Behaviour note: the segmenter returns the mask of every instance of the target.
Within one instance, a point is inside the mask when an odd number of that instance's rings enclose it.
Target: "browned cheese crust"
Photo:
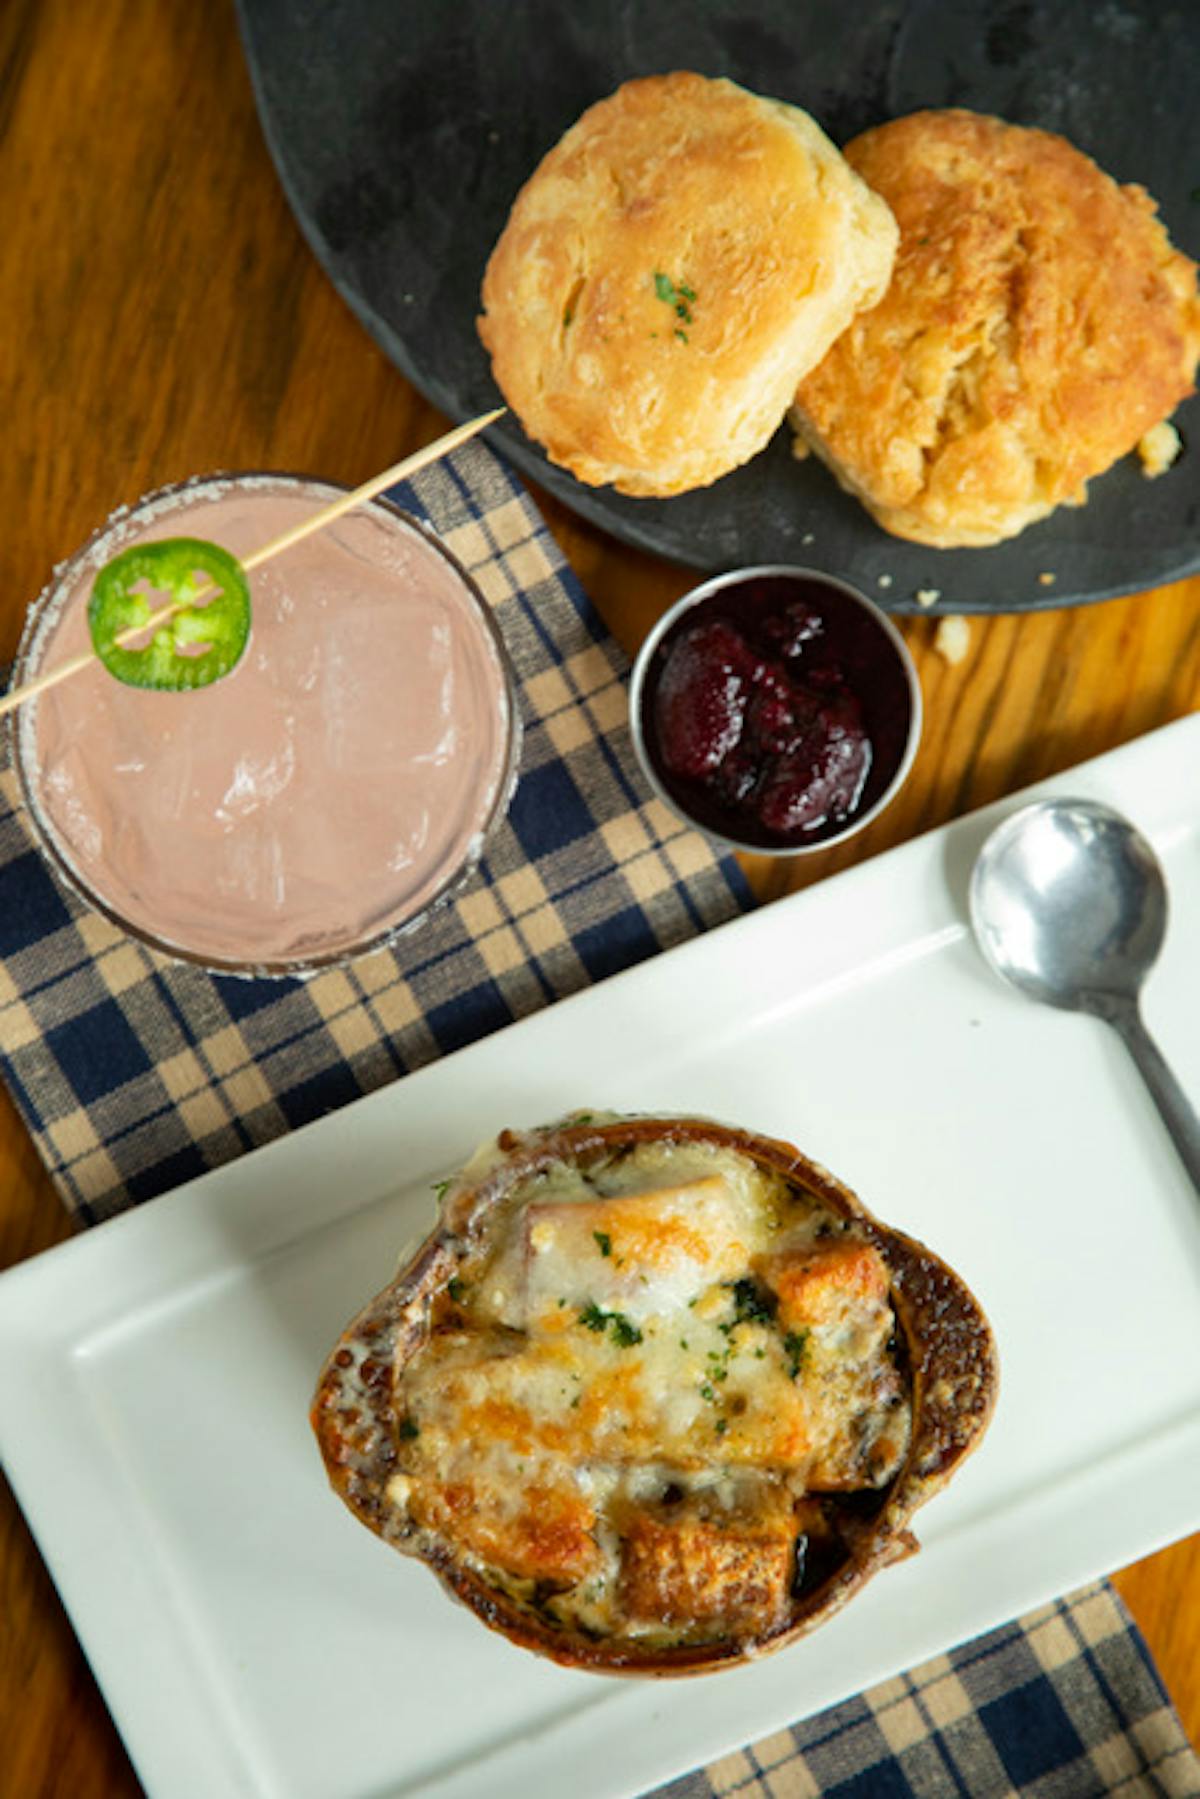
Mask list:
[[[1132,449],[1192,391],[1200,337],[1195,265],[1171,246],[1152,199],[1137,185],[1120,186],[1062,137],[959,110],[921,112],[868,131],[846,147],[847,160],[888,203],[900,227],[901,241],[891,286],[877,307],[857,319],[798,388],[792,418],[799,434],[887,531],[939,547],[988,544],[1013,535],[1062,504],[1084,504],[1087,482]]]
[[[528,433],[579,480],[636,495],[668,495],[711,483],[761,449],[782,421],[800,377],[817,362],[857,310],[878,300],[890,273],[897,232],[884,204],[866,188],[807,113],[722,81],[684,72],[632,81],[588,110],[542,162],[520,193],[487,267],[479,331],[503,395]]]
[[[672,1675],[708,1671],[779,1647],[826,1620],[878,1570],[916,1547],[908,1527],[913,1512],[943,1485],[983,1434],[995,1401],[999,1367],[988,1321],[962,1280],[924,1246],[878,1222],[843,1185],[788,1144],[703,1119],[666,1117],[559,1126],[500,1138],[500,1155],[480,1172],[467,1172],[444,1198],[439,1226],[410,1263],[343,1333],[320,1377],[311,1415],[331,1484],[359,1519],[397,1548],[424,1561],[478,1617],[514,1642],[566,1665],[615,1674]],[[798,1493],[772,1472],[714,1464],[712,1479],[679,1461],[678,1486],[625,1485],[602,1521],[590,1511],[588,1483],[537,1484],[522,1497],[474,1490],[473,1457],[485,1462],[487,1444],[467,1445],[464,1477],[426,1487],[426,1499],[397,1501],[397,1488],[418,1492],[421,1444],[412,1442],[412,1378],[428,1345],[464,1342],[461,1269],[472,1274],[494,1210],[530,1182],[566,1166],[605,1167],[645,1145],[732,1153],[826,1220],[810,1252],[759,1259],[780,1308],[770,1325],[720,1326],[761,1342],[806,1316],[818,1332],[822,1317],[852,1318],[855,1291],[882,1279],[893,1341],[887,1354],[905,1388],[905,1423],[899,1446],[876,1476],[813,1473],[814,1492]],[[607,1627],[561,1609],[563,1586],[586,1581],[615,1538],[621,1543],[613,1596],[617,1624]],[[630,1221],[618,1199],[610,1248],[615,1259]],[[497,1368],[511,1349],[519,1362],[521,1334],[509,1330]],[[746,1358],[754,1380],[767,1377],[770,1363]],[[537,1207],[535,1229],[543,1229],[551,1209]],[[596,1208],[583,1201],[587,1236]]]

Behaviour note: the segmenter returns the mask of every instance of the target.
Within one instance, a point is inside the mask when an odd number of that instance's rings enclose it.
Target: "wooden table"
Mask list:
[[[446,428],[357,325],[315,263],[287,209],[261,137],[228,0],[5,0],[0,7],[0,192],[4,197],[0,282],[0,656],[13,654],[24,609],[51,570],[116,505],[168,480],[221,467],[288,467],[355,484]],[[936,653],[931,619],[905,624],[927,699],[927,732],[907,789],[875,825],[829,856],[750,871],[765,897],[802,885],[1188,712],[1200,697],[1200,580],[1082,609],[972,622],[967,658],[953,666]],[[0,1488],[0,1799],[136,1795],[140,1789],[20,1513]],[[1140,1623],[1193,1740],[1200,1739],[1200,1536],[1119,1573],[1116,1582]],[[687,572],[615,543],[539,495],[554,535],[618,637],[631,651],[663,608],[689,584]],[[0,1265],[7,1266],[66,1237],[65,1214],[8,1099],[0,1101]]]

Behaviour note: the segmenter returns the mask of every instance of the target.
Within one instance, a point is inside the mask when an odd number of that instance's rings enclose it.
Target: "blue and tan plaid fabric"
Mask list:
[[[655,1791],[654,1799],[917,1799],[1098,1799],[1103,1794],[1124,1799],[1194,1799],[1200,1792],[1200,1767],[1134,1626],[1114,1589],[1101,1581],[861,1695]]]
[[[741,872],[649,795],[636,770],[625,721],[624,659],[587,602],[528,498],[499,462],[477,442],[424,472],[392,497],[434,525],[494,606],[519,678],[525,734],[520,779],[510,812],[477,876],[430,922],[394,946],[308,980],[241,981],[166,962],[72,899],[48,871],[27,834],[8,761],[0,762],[0,1069],[63,1199],[79,1223],[94,1223],[220,1164],[586,985],[733,916],[751,900]],[[1200,1772],[1136,1634],[1113,1592],[1102,1584],[660,1790],[674,1799],[807,1799],[935,1799],[944,1794],[1068,1799],[1096,1794],[1200,1796]]]

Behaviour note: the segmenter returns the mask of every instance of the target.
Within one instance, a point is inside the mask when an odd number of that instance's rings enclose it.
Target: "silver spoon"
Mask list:
[[[1093,1015],[1114,1026],[1130,1051],[1195,1186],[1200,1193],[1200,1120],[1141,1019],[1139,991],[1162,947],[1168,917],[1164,874],[1149,844],[1127,819],[1106,806],[1085,799],[1058,799],[1032,804],[1007,819],[986,839],[971,876],[969,903],[973,927],[981,949],[995,971],[1036,1000]]]

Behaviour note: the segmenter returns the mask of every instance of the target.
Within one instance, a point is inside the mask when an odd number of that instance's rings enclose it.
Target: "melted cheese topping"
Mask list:
[[[388,1496],[407,1524],[511,1590],[520,1588],[568,1624],[678,1641],[766,1628],[783,1617],[797,1578],[797,1547],[830,1534],[828,1502],[811,1497],[880,1486],[896,1470],[908,1440],[909,1399],[891,1349],[894,1326],[884,1263],[843,1219],[733,1150],[708,1144],[659,1142],[583,1167],[561,1164],[527,1181],[488,1214],[484,1238],[434,1305],[427,1342],[396,1376],[399,1466]]]

